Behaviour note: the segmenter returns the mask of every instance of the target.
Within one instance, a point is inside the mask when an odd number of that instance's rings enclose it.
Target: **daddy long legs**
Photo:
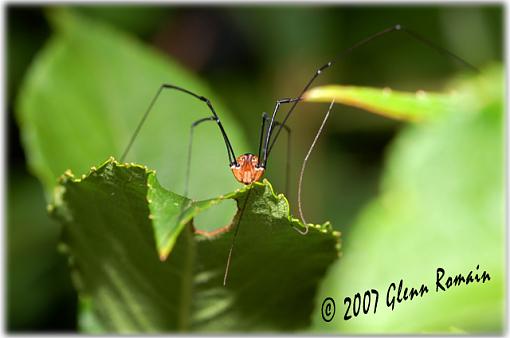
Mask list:
[[[394,25],[371,35],[359,41],[350,47],[344,50],[334,59],[317,68],[296,97],[277,99],[271,115],[263,113],[260,128],[258,147],[258,153],[247,153],[236,156],[234,148],[222,123],[219,115],[216,111],[211,100],[199,94],[174,84],[162,84],[156,93],[142,117],[120,159],[124,161],[147,118],[163,91],[176,91],[194,98],[202,102],[210,110],[210,115],[193,122],[190,128],[190,137],[188,147],[188,157],[185,182],[184,196],[187,197],[189,190],[190,171],[194,128],[206,122],[212,122],[216,124],[224,143],[227,155],[229,168],[237,181],[242,184],[249,185],[260,180],[266,171],[271,152],[283,129],[290,139],[291,129],[287,126],[287,122],[305,93],[320,75],[333,66],[338,60],[370,42],[392,33],[399,32],[447,57],[451,58],[471,69],[478,72],[477,68],[456,54],[434,43],[430,40],[400,25]],[[305,166],[333,106],[333,101],[329,107],[317,134],[303,162],[299,178],[298,189],[298,201],[299,213],[305,225],[305,230],[294,228],[297,232],[305,236],[308,232],[304,218],[301,202],[301,189]],[[226,283],[235,240],[239,232],[241,221],[240,217],[234,234],[228,255],[224,277],[224,286]],[[283,107],[289,107],[281,120],[277,120],[277,115]],[[290,154],[289,148],[286,156]],[[248,193],[246,201],[250,198]],[[288,176],[288,165],[287,167],[287,180]],[[288,181],[285,188],[288,189]]]

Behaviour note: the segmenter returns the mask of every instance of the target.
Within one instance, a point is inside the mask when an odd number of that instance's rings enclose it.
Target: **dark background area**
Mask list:
[[[195,7],[178,5],[170,6],[87,6],[72,6],[84,14],[103,20],[133,35],[171,57],[206,81],[234,114],[256,151],[261,113],[272,109],[277,98],[296,96],[316,69],[346,48],[369,35],[398,23],[406,26],[481,67],[494,61],[501,61],[503,14],[502,6],[449,5],[445,6],[284,6],[268,5]],[[45,198],[41,185],[30,173],[26,165],[14,113],[18,90],[31,63],[52,34],[43,7],[11,5],[7,7],[7,75],[8,166],[7,217],[7,330],[12,331],[74,331],[76,327],[76,295],[72,287],[64,255],[57,253],[60,226],[47,216]],[[385,148],[403,124],[351,108],[340,108],[334,112],[307,168],[304,202],[309,220],[330,221],[345,234],[360,208],[376,194]],[[464,66],[434,51],[399,33],[393,33],[373,42],[341,60],[315,84],[335,83],[382,87],[411,91],[422,90],[441,90],[448,78],[460,71],[466,71]],[[301,162],[321,121],[322,114],[309,115],[306,119],[300,118],[319,106],[309,105],[296,111],[289,124],[293,130],[290,202],[295,205],[296,184]],[[278,146],[270,159],[274,164],[267,174],[283,192],[283,163],[285,147]]]

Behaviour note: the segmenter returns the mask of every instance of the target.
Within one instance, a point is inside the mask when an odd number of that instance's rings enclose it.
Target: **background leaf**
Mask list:
[[[72,261],[74,279],[84,306],[83,329],[88,332],[135,332],[204,331],[209,332],[242,331],[291,331],[303,329],[310,323],[314,295],[320,280],[327,268],[338,256],[338,233],[332,231],[330,225],[311,226],[308,236],[299,235],[291,226],[303,226],[289,217],[288,203],[282,195],[276,196],[268,182],[255,184],[238,191],[230,196],[242,207],[248,197],[232,259],[227,287],[222,286],[226,261],[234,230],[210,238],[191,233],[191,226],[183,228],[168,259],[161,263],[156,247],[150,218],[158,218],[161,214],[152,212],[166,208],[153,205],[174,203],[175,199],[147,199],[148,195],[164,195],[170,192],[148,192],[163,189],[154,183],[154,173],[139,166],[120,165],[111,159],[82,179],[75,179],[66,174],[57,189],[52,213],[64,223],[66,249]],[[239,212],[232,224],[239,224]]]
[[[369,333],[382,332],[393,333],[502,332],[503,324],[505,272],[504,265],[504,230],[503,137],[502,118],[503,70],[496,65],[487,69],[479,76],[456,83],[471,99],[459,104],[457,112],[431,122],[407,127],[391,147],[379,196],[361,213],[345,242],[345,255],[329,272],[317,301],[313,328],[322,332]],[[335,320],[325,324],[320,317],[320,303],[324,297],[335,295],[338,304],[342,304],[343,299],[374,288],[380,291],[379,303],[376,314],[371,313],[344,321],[345,306],[338,308]],[[446,270],[446,276],[468,275],[469,271],[477,272],[476,266],[480,275],[485,269],[492,279],[484,284],[473,284],[454,287],[443,293],[435,293],[436,269],[440,267]],[[394,311],[386,307],[386,292],[391,282],[398,284],[402,278],[405,286],[419,288],[422,283],[427,285],[431,292],[422,298],[396,304]]]

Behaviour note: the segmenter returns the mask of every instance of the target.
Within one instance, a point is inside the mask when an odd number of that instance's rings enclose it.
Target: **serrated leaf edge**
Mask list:
[[[276,194],[272,185],[265,177],[262,182],[255,182],[237,189],[232,192],[210,199],[198,201],[194,201],[190,208],[195,204],[199,204],[201,206],[195,206],[193,211],[188,214],[180,221],[179,234],[186,224],[190,222],[199,213],[227,199],[232,199],[238,202],[248,191],[256,186],[269,188],[271,198],[278,202],[283,201],[286,209],[284,217],[294,226],[304,229],[307,227],[323,233],[332,235],[335,239],[337,243],[335,247],[339,256],[341,246],[340,241],[341,233],[333,229],[332,224],[328,221],[322,224],[307,223],[305,226],[299,219],[292,216],[290,212],[290,205],[288,200],[283,193]],[[54,213],[58,206],[65,206],[62,202],[62,197],[65,191],[64,185],[68,182],[79,183],[87,179],[101,168],[110,165],[128,169],[134,167],[144,170],[147,176],[153,175],[157,182],[156,170],[150,169],[145,165],[133,163],[121,163],[111,156],[97,167],[93,165],[88,172],[80,177],[76,177],[69,168],[57,180],[57,185],[54,189],[54,194],[53,202],[48,204],[47,209],[50,214]],[[171,251],[172,246],[169,248],[165,245],[162,249],[157,248],[162,261],[166,260]],[[151,184],[147,178],[147,188],[152,189]],[[153,226],[153,220],[150,213],[149,218]],[[226,226],[232,226],[233,218],[232,221]],[[147,204],[151,202],[147,196]],[[195,236],[202,236],[197,234]]]

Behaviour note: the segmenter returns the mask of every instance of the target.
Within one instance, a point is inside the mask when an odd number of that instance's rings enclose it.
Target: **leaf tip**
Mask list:
[[[167,257],[168,259],[169,252],[166,250],[160,252],[159,257],[160,261],[162,262],[166,261]]]

